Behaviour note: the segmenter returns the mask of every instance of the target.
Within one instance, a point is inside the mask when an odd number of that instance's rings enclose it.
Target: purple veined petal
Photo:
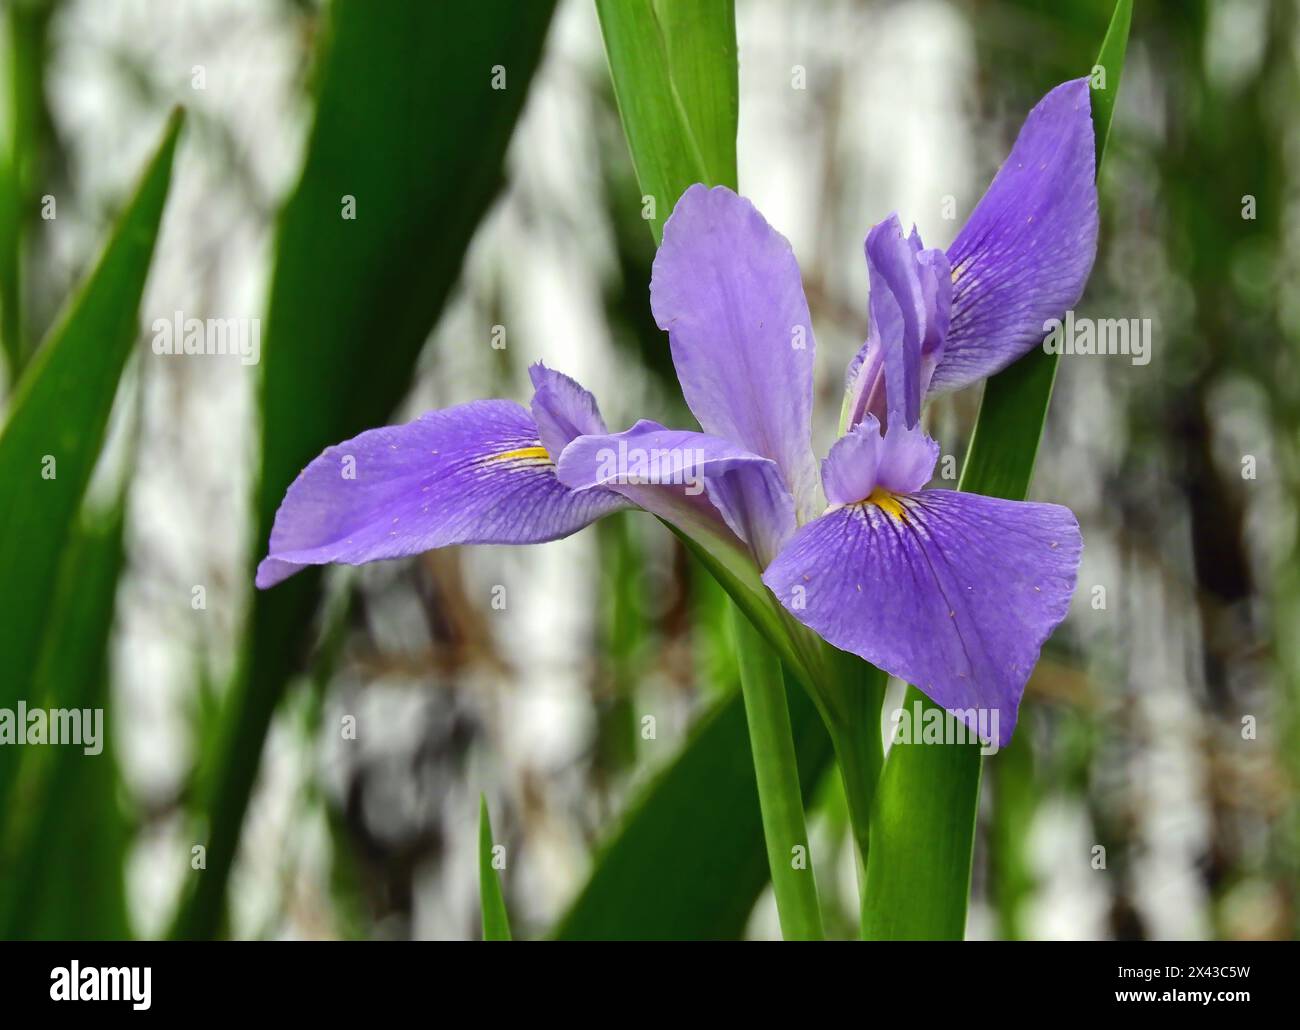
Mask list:
[[[538,362],[528,368],[534,388],[531,410],[542,443],[553,462],[558,462],[560,454],[571,441],[580,435],[603,434],[608,431],[594,396],[573,379]]]
[[[1045,335],[1044,321],[1060,317],[1080,299],[1096,254],[1098,222],[1094,142],[1088,78],[1066,82],[1050,91],[1030,112],[1005,163],[948,251],[953,281],[952,320],[944,353],[931,382],[932,391],[954,390],[992,375],[1038,345]]]
[[[774,461],[751,453],[727,440],[695,432],[668,429],[653,421],[643,420],[622,433],[580,437],[566,448],[557,469],[561,482],[577,490],[603,487],[615,490],[689,534],[718,533],[718,521],[748,546],[760,568],[772,559],[796,529],[794,504]]]
[[[882,435],[876,416],[869,414],[835,443],[822,465],[823,484],[828,501],[833,505],[852,504],[869,499],[878,488],[890,494],[912,493],[918,491],[929,482],[938,459],[939,445],[918,426],[907,427],[896,419]]]
[[[576,493],[561,485],[528,411],[512,401],[484,400],[428,413],[405,425],[374,429],[324,451],[291,484],[276,514],[268,555],[257,568],[256,586],[267,589],[308,565],[332,563],[357,564],[410,555],[449,545],[483,543],[538,543],[565,537],[605,514],[630,506],[625,498],[606,489]]]
[[[853,428],[868,412],[887,425],[892,418],[915,426],[930,378],[943,352],[949,321],[951,298],[951,278],[946,256],[937,249],[925,250],[916,230],[905,237],[896,213],[870,230],[865,245],[870,285],[870,330],[866,341],[848,370],[845,429]]]
[[[831,643],[912,684],[977,731],[981,709],[988,729],[996,712],[998,747],[1010,741],[1024,688],[1045,641],[1065,617],[1075,585],[1082,544],[1077,522],[1070,510],[1056,505],[1016,502],[944,490],[934,490],[835,509],[801,529],[764,574],[763,580],[792,615]]]
[[[775,461],[804,519],[812,516],[819,506],[816,469],[811,447],[811,420],[815,342],[798,266],[790,245],[749,202],[724,187],[707,188],[697,183],[685,191],[665,225],[662,244],[654,260],[650,302],[657,324],[669,334],[672,355],[686,401],[706,433],[736,442],[749,452]]]

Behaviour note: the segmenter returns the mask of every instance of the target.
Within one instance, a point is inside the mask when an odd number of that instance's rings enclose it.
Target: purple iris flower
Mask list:
[[[666,223],[649,291],[655,320],[667,333],[684,396],[703,432],[673,430],[645,419],[624,432],[609,434],[592,395],[571,379],[538,363],[530,369],[534,392],[529,409],[505,400],[478,401],[426,414],[407,425],[371,430],[325,451],[290,485],[255,582],[266,589],[309,564],[357,564],[466,543],[537,543],[565,537],[605,514],[633,505],[655,513],[707,552],[748,597],[747,612],[767,607],[797,637],[793,619],[829,642],[914,685],[976,729],[980,711],[996,713],[997,745],[1010,741],[1024,687],[1044,642],[1068,612],[1082,547],[1077,521],[1067,508],[927,488],[940,450],[919,424],[926,397],[972,384],[1002,369],[1042,341],[1044,325],[1078,301],[1094,260],[1098,225],[1088,80],[1058,85],[1032,109],[1007,160],[949,250],[927,249],[892,216],[872,229],[865,243],[870,289],[868,338],[850,366],[839,437],[818,470],[811,447],[814,338],[798,267],[790,245],[747,200],[722,187],[690,186]]]

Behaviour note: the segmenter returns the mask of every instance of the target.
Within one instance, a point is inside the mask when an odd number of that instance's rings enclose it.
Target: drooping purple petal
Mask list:
[[[868,338],[851,364],[847,378],[849,413],[845,428],[850,428],[870,412],[883,424],[897,418],[912,426],[919,420],[921,403],[933,372],[942,354],[948,328],[951,299],[951,277],[946,256],[938,249],[925,250],[916,230],[905,237],[896,213],[870,230],[865,246],[870,281],[870,322]]]
[[[573,492],[560,483],[532,418],[518,403],[501,400],[483,400],[425,414],[409,424],[371,430],[322,452],[293,482],[279,508],[271,534],[269,554],[258,566],[256,586],[270,587],[310,564],[355,564],[415,554],[438,547],[476,543],[537,543],[565,537],[607,513],[630,506],[625,498],[608,490]]]
[[[773,229],[751,203],[723,187],[709,189],[696,183],[685,191],[665,225],[662,244],[654,261],[650,301],[657,324],[669,333],[672,356],[688,404],[706,433],[736,442],[749,452],[774,460],[805,518],[817,508],[817,479],[810,438],[815,343],[798,267],[789,242]]]
[[[748,544],[760,569],[768,565],[792,536],[796,528],[795,501],[788,491],[775,463],[762,459],[758,461],[738,464],[736,468],[719,476],[711,476],[706,480],[709,497],[722,514],[729,527]]]
[[[1098,221],[1093,127],[1087,78],[1064,83],[1051,91],[1031,110],[1007,159],[948,252],[953,281],[952,318],[944,354],[930,383],[933,391],[956,389],[992,375],[1040,343],[1045,335],[1044,321],[1059,317],[1081,297],[1096,253]]]
[[[792,615],[833,644],[914,685],[977,730],[979,709],[997,712],[997,743],[1004,746],[1011,737],[1024,687],[1046,639],[1065,616],[1075,584],[1082,545],[1077,523],[1070,510],[1056,505],[1015,502],[941,489],[841,507],[802,527],[764,574],[763,580]]]
[[[534,388],[531,410],[542,443],[553,462],[558,462],[560,454],[569,443],[579,435],[604,434],[607,430],[594,396],[574,380],[538,362],[528,368]]]
[[[758,456],[727,440],[701,433],[667,429],[654,421],[643,420],[622,433],[580,437],[565,449],[557,470],[563,484],[577,490],[604,487],[615,490],[687,532],[716,531],[719,518],[733,534],[748,545],[761,567],[770,561],[795,531],[794,501],[786,489],[774,460]]]

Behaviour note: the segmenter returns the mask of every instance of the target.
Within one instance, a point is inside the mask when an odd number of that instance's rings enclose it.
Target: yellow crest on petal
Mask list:
[[[896,495],[877,486],[863,503],[872,504],[880,508],[890,516],[901,522],[906,521],[907,517],[906,512],[899,499]]]
[[[507,462],[534,463],[550,463],[550,456],[544,447],[539,445],[515,449],[487,456],[482,460],[493,463]]]

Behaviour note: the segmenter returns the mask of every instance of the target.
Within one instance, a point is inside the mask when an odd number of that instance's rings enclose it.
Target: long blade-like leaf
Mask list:
[[[480,901],[481,905],[483,935],[484,941],[508,941],[512,939],[506,906],[498,873],[493,864],[495,849],[486,799],[480,796],[479,854]]]
[[[4,842],[7,874],[0,882],[0,936],[6,939],[121,939],[128,936],[125,878],[128,827],[119,807],[117,768],[108,736],[108,646],[119,574],[123,561],[123,503],[120,499],[110,511],[80,520],[61,562],[58,589],[35,678],[35,704],[79,713],[81,745],[23,749],[17,801],[6,813],[6,827],[14,831]]]
[[[504,153],[540,55],[553,3],[482,0],[472,5],[339,1],[331,5],[315,117],[301,180],[282,215],[264,348],[262,476],[255,547],[265,548],[276,508],[293,479],[324,447],[386,421],[409,387],[416,359],[459,274],[470,238],[501,184]],[[210,937],[220,929],[227,880],[271,717],[307,645],[307,631],[319,594],[319,570],[311,569],[255,598],[248,651],[230,696],[215,754],[210,757],[199,789],[209,825],[207,867],[184,904],[173,932],[184,937]],[[344,217],[350,197],[356,218]]]
[[[652,0],[596,0],[621,118],[645,203],[654,202],[649,221],[656,240],[676,200],[692,182],[736,187],[736,134],[738,114],[738,74],[733,0],[675,0],[669,4]]]
[[[3,88],[0,92],[0,124],[6,129],[0,139],[0,347],[6,360],[11,381],[17,380],[28,357],[28,329],[23,308],[23,262],[28,222],[32,215],[43,154],[44,129],[48,119],[42,83],[47,60],[49,29],[55,4],[50,0],[10,3],[0,10],[0,66],[4,71]]]
[[[981,767],[979,748],[976,744],[937,746],[895,743],[885,764],[873,813],[862,931],[870,939],[959,939],[964,935]],[[1019,500],[1026,497],[1054,381],[1058,357],[1038,349],[988,381],[960,483],[961,490]],[[1132,0],[1118,0],[1097,64],[1105,68],[1105,89],[1093,90],[1093,113],[1099,174],[1121,76],[1132,11]],[[916,703],[936,707],[912,686],[904,699],[907,711]]]
[[[121,374],[137,337],[139,308],[165,204],[181,117],[179,110],[170,117],[161,142],[97,264],[19,381],[9,417],[0,435],[0,618],[0,708],[27,695],[53,600],[60,561],[102,444]],[[10,781],[12,748],[0,748],[0,804]]]

